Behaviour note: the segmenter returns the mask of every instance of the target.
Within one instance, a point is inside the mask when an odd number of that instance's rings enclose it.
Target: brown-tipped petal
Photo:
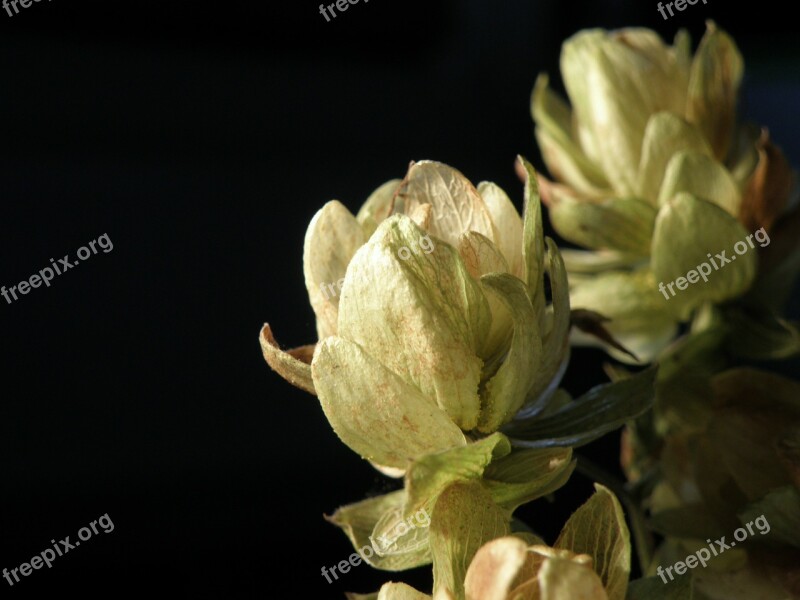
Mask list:
[[[789,198],[796,183],[796,175],[780,149],[770,141],[768,131],[764,128],[757,146],[759,158],[757,166],[744,192],[738,218],[748,232],[754,231],[762,227],[771,232],[773,225],[785,209]]]
[[[314,384],[312,379],[310,363],[314,353],[315,345],[307,345],[288,350],[281,350],[273,335],[269,325],[265,324],[260,334],[259,338],[264,358],[272,369],[293,385],[310,393],[316,395]]]

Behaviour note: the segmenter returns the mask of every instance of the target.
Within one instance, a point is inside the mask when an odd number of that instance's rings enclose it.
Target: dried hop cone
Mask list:
[[[711,22],[693,58],[687,33],[679,32],[673,46],[665,45],[654,31],[635,28],[609,32],[598,30],[581,31],[563,44],[560,67],[571,108],[550,89],[546,75],[539,76],[531,99],[538,143],[554,182],[540,177],[543,201],[547,204],[553,226],[560,235],[592,252],[565,251],[573,307],[594,310],[612,319],[608,330],[643,361],[650,361],[675,337],[679,322],[687,320],[703,303],[719,304],[747,293],[766,264],[774,260],[766,246],[773,231],[785,238],[780,255],[797,248],[798,215],[794,173],[765,133],[739,124],[735,113],[744,64],[734,41]],[[732,248],[759,229],[764,239],[701,282],[665,298],[658,285],[676,280],[721,250],[733,255]],[[763,294],[769,302],[784,294],[791,277],[786,269],[771,282],[778,287]],[[628,357],[612,348],[610,352],[623,361]]]
[[[528,163],[524,218],[520,217],[505,192],[490,182],[474,187],[461,173],[439,162],[413,162],[404,181],[391,181],[376,189],[355,217],[338,201],[330,201],[314,216],[306,235],[303,261],[306,285],[317,320],[318,344],[287,351],[280,350],[267,324],[262,331],[261,344],[267,362],[291,383],[317,395],[333,429],[350,448],[380,467],[403,471],[417,457],[460,446],[499,429],[525,406],[555,389],[568,356],[569,304],[565,267],[554,243],[543,236],[536,176]],[[545,301],[544,274],[549,275],[552,303]]]

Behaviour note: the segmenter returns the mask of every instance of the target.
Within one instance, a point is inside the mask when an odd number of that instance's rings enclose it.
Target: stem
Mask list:
[[[654,540],[647,528],[644,515],[637,503],[632,498],[626,485],[616,477],[584,456],[578,456],[576,470],[591,479],[607,487],[616,495],[627,510],[629,518],[638,560],[642,576],[645,576],[646,570],[652,561],[654,549]]]

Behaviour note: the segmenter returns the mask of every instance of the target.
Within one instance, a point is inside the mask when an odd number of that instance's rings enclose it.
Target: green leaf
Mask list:
[[[692,600],[694,596],[692,583],[693,581],[692,577],[686,576],[680,576],[665,584],[661,577],[654,576],[635,580],[630,582],[627,591],[626,600]]]
[[[340,302],[339,336],[358,344],[385,367],[437,403],[462,430],[469,431],[477,426],[480,409],[478,390],[483,364],[477,353],[483,348],[491,325],[490,309],[478,282],[471,277],[456,249],[437,239],[432,240],[433,251],[423,253],[421,241],[427,234],[408,217],[396,215],[384,221],[351,261]],[[404,248],[410,249],[410,257],[403,258],[399,255]]]
[[[508,440],[502,433],[496,433],[466,446],[424,456],[414,462],[405,474],[405,488],[408,494],[403,516],[407,517],[422,507],[430,508],[440,492],[453,483],[480,479],[486,467],[493,461],[509,454],[511,448]]]
[[[741,197],[737,184],[730,173],[723,165],[704,153],[692,151],[683,151],[674,155],[667,166],[662,186],[658,198],[658,206],[663,206],[675,197],[679,192],[686,192],[716,205],[732,216],[738,216]]]
[[[495,431],[503,424],[511,420],[524,403],[537,374],[532,365],[536,365],[542,361],[542,344],[538,321],[529,297],[522,281],[508,274],[493,274],[483,276],[480,282],[487,295],[503,303],[513,319],[513,332],[509,348],[501,365],[497,371],[486,383],[481,395],[481,413],[478,425],[479,431],[486,433]]]
[[[316,213],[308,227],[304,240],[303,261],[305,283],[316,318],[318,336],[320,340],[337,333],[339,294],[342,288],[338,284],[345,276],[349,264],[356,251],[362,246],[367,239],[360,225],[346,207],[336,200],[327,203]]]
[[[553,547],[566,549],[579,554],[586,554],[592,557],[594,570],[598,573],[607,591],[609,600],[624,600],[630,572],[630,560],[631,548],[628,529],[626,525],[621,505],[612,492],[600,484],[595,484],[596,493],[570,517]]]
[[[707,141],[699,130],[675,114],[667,112],[660,112],[650,116],[644,136],[642,155],[638,173],[638,195],[656,205],[664,178],[664,174],[670,161],[678,152],[687,150],[697,152],[702,155],[711,156],[712,151]]]
[[[595,250],[608,249],[643,256],[649,255],[651,241],[656,215],[655,207],[641,199],[633,198],[611,198],[595,201],[588,201],[567,196],[562,196],[549,202],[549,214],[554,229],[566,240],[587,248]]]
[[[422,527],[415,527],[405,534],[392,539],[391,552],[384,552],[388,545],[379,538],[386,532],[385,524],[387,520],[400,514],[406,499],[405,491],[399,491],[372,498],[340,508],[330,517],[326,519],[341,528],[348,537],[363,561],[376,568],[391,571],[400,571],[431,563],[431,557],[428,541],[429,529]]]
[[[675,281],[675,296],[662,297],[666,309],[673,310],[676,314],[685,316],[692,310],[704,302],[719,303],[742,294],[750,287],[756,272],[756,252],[750,248],[744,255],[737,255],[733,249],[736,243],[745,243],[747,233],[735,218],[714,204],[686,193],[680,193],[662,208],[656,222],[651,263],[656,282],[668,283]],[[699,265],[705,264],[707,274],[705,282],[698,275]],[[725,262],[720,258],[709,258],[707,254],[724,253]],[[687,274],[690,270],[694,272],[695,283],[690,283]],[[718,270],[711,269],[716,263]]]
[[[547,448],[543,449],[531,449],[515,450],[510,454],[492,462],[484,472],[483,482],[497,504],[512,512],[521,505],[554,492],[565,484],[576,466],[576,461],[572,457],[572,448]]]
[[[434,586],[434,596],[440,590],[449,589],[457,600],[465,600],[464,583],[467,569],[479,548],[488,541],[508,534],[510,516],[493,502],[490,494],[479,482],[455,483],[443,491],[434,505],[430,528],[430,546],[433,558]]]
[[[770,491],[761,499],[749,505],[738,514],[742,525],[750,524],[754,532],[750,537],[753,541],[760,541],[763,535],[765,541],[779,542],[800,548],[800,491],[793,486],[787,486]]]
[[[653,403],[656,368],[651,367],[627,379],[617,382],[597,386],[573,402],[551,415],[543,418],[532,418],[512,422],[502,428],[515,446],[533,448],[559,447],[584,445],[621,426],[650,408]]]
[[[312,375],[317,393],[324,412],[334,430],[344,443],[364,458],[382,465],[404,469],[417,457],[453,447],[466,445],[466,439],[460,429],[451,421],[446,412],[437,406],[434,400],[423,395],[418,388],[407,382],[374,359],[359,345],[338,337],[330,337],[318,344],[312,363]]]

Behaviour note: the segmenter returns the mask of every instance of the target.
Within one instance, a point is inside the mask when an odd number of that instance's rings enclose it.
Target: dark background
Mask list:
[[[113,252],[96,256],[10,305],[0,301],[2,386],[0,394],[0,568],[13,568],[107,512],[115,526],[9,589],[0,578],[1,597],[36,597],[68,591],[94,598],[166,591],[183,597],[342,598],[345,590],[368,592],[393,578],[428,586],[429,568],[398,576],[359,566],[330,586],[319,573],[352,553],[345,536],[321,517],[338,506],[389,489],[386,480],[336,439],[314,397],[291,387],[265,366],[257,341],[259,327],[269,320],[282,344],[293,346],[315,341],[315,329],[302,278],[302,244],[306,225],[325,201],[337,197],[354,212],[377,184],[403,175],[410,159],[434,158],[456,166],[475,182],[493,179],[521,205],[521,187],[512,169],[517,152],[538,160],[527,103],[537,72],[547,69],[556,81],[562,40],[583,27],[652,26],[670,39],[679,27],[688,27],[697,41],[709,17],[734,34],[747,61],[744,115],[769,127],[794,164],[800,164],[800,84],[796,20],[774,0],[732,7],[717,0],[693,6],[664,22],[653,1],[497,2],[426,0],[361,2],[327,24],[314,2],[86,2],[55,0],[35,4],[11,18],[0,9],[0,285],[12,286],[106,232],[114,244]],[[551,541],[566,518],[590,492],[590,482],[577,474],[552,504],[542,500],[525,509],[523,517]],[[567,388],[577,394],[602,381],[602,353],[578,350],[567,375]],[[618,440],[616,433],[583,451],[614,470]]]

